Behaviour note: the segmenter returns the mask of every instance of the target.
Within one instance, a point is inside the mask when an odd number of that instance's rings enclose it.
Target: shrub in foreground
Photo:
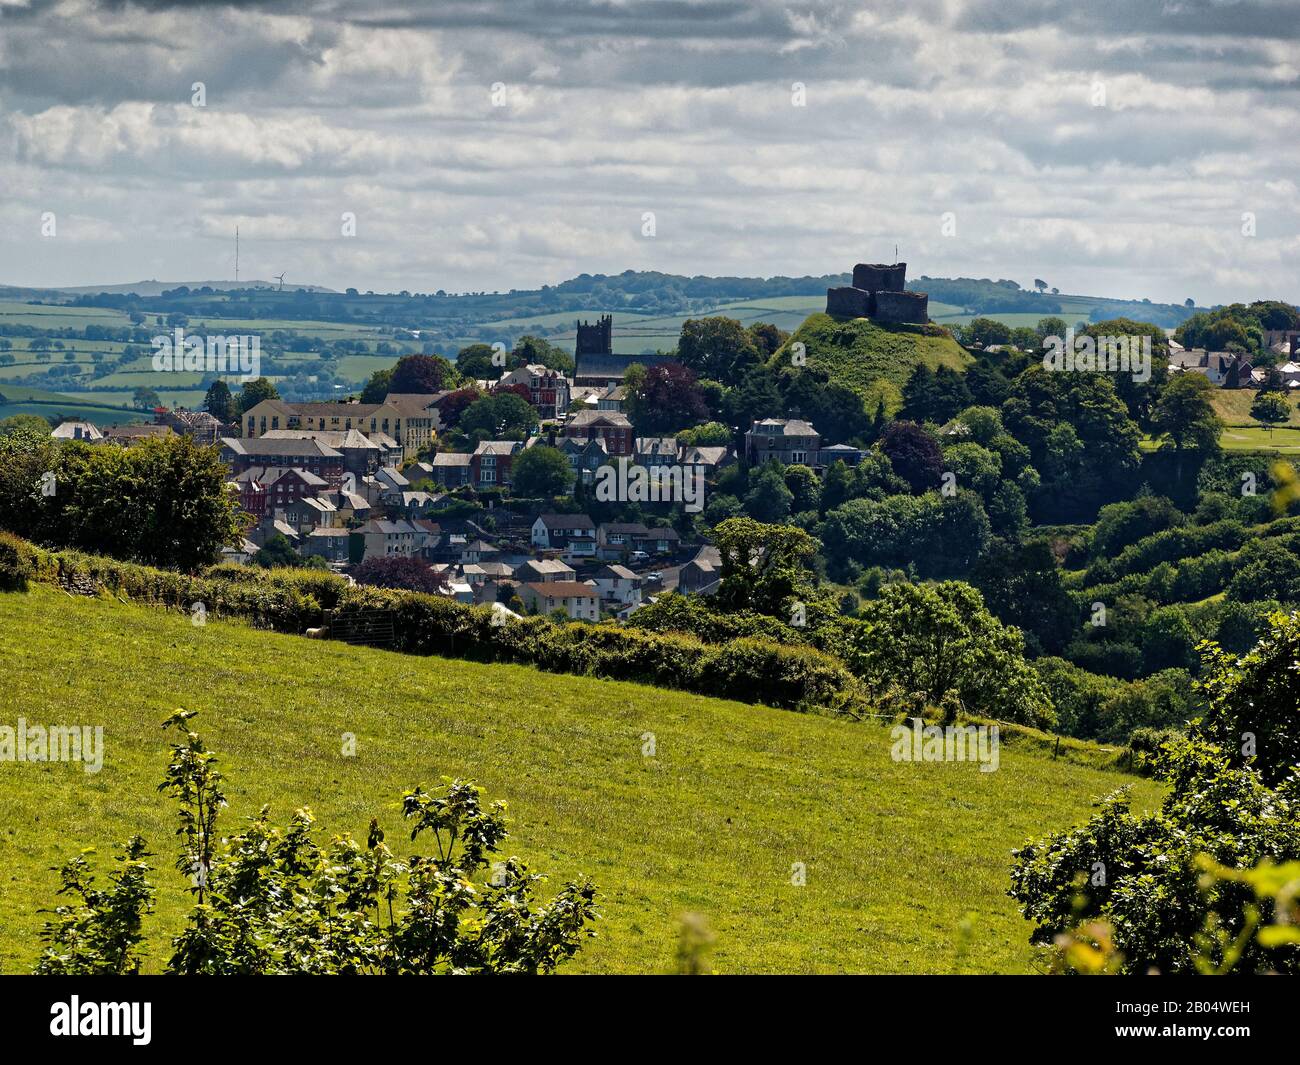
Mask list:
[[[180,847],[176,867],[190,878],[194,904],[173,944],[166,972],[185,975],[549,973],[576,953],[597,915],[594,886],[586,878],[565,884],[548,903],[539,903],[535,893],[544,879],[515,857],[493,861],[507,837],[504,803],[483,804],[479,789],[469,782],[449,781],[430,792],[418,786],[402,797],[402,813],[411,826],[410,839],[431,841],[437,852],[396,859],[373,819],[364,845],[345,833],[322,845],[313,840],[311,811],[298,810],[283,829],[272,824],[266,807],[242,831],[225,840],[217,835],[219,814],[226,801],[216,757],[188,725],[194,713],[180,710],[163,723],[179,732],[161,790],[178,801]],[[107,888],[96,888],[84,853],[62,868],[60,893],[72,900],[55,908],[41,935],[46,946],[35,972],[46,975],[137,974],[142,966],[141,927],[154,902],[144,841],[136,835],[126,845]]]

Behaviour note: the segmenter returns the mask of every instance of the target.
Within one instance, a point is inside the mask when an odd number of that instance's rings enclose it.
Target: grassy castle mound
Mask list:
[[[883,379],[901,389],[916,365],[924,363],[932,369],[944,366],[962,370],[973,360],[943,327],[881,324],[866,318],[843,319],[820,312],[808,317],[773,356],[774,366],[790,366],[795,343],[803,343],[808,366],[826,371],[832,380],[843,384],[866,396],[873,392],[872,384]]]

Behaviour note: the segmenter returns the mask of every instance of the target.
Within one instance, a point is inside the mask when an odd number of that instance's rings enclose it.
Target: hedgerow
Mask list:
[[[194,576],[70,551],[48,551],[9,535],[0,539],[0,587],[21,588],[31,581],[65,585],[88,582],[96,590],[147,603],[192,611],[201,603],[205,616],[239,618],[260,627],[296,634],[319,628],[329,635],[360,622],[382,617],[384,638],[396,651],[532,665],[547,671],[634,681],[709,695],[790,708],[828,705],[852,691],[856,680],[839,659],[806,646],[786,646],[769,640],[746,638],[711,646],[689,635],[656,633],[586,623],[558,624],[539,617],[504,621],[489,608],[466,606],[445,598],[405,591],[350,586],[343,578],[321,571],[265,570],[222,564]]]

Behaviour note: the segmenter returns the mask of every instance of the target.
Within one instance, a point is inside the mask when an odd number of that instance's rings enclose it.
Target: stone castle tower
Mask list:
[[[854,266],[851,286],[827,289],[827,314],[843,317],[868,317],[880,322],[924,324],[928,322],[928,295],[905,290],[906,263],[889,264],[858,264]]]
[[[576,330],[575,357],[586,354],[597,355],[612,355],[612,315],[602,315],[594,326],[584,321],[576,321]]]

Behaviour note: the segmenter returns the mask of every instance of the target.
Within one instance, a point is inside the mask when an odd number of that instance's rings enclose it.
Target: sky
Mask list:
[[[442,0],[437,3],[320,0],[246,4],[0,0],[0,284],[39,286],[234,278],[234,229],[241,233],[240,277],[380,291],[499,291],[556,283],[579,274],[655,270],[689,275],[800,276],[848,271],[856,261],[908,261],[910,276],[1012,278],[1028,288],[1037,277],[1066,292],[1205,304],[1262,298],[1300,300],[1300,0],[909,0],[905,3],[739,0]]]

